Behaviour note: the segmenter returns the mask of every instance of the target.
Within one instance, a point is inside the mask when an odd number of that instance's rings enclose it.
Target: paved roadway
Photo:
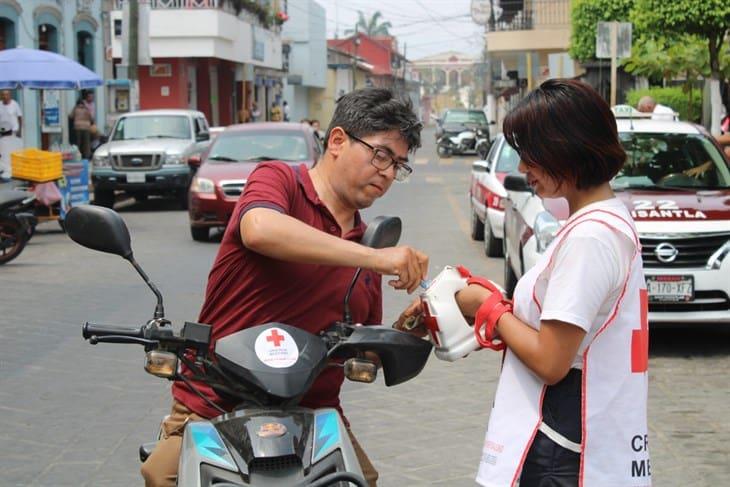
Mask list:
[[[89,251],[71,243],[53,224],[43,224],[21,257],[0,269],[0,486],[139,485],[137,447],[152,438],[169,405],[169,384],[143,373],[141,348],[130,346],[90,346],[81,339],[81,325],[86,319],[108,324],[141,324],[152,315],[154,298],[127,263],[113,256]],[[381,473],[381,486],[471,486],[498,374],[499,356],[486,350],[454,364],[431,360],[419,378],[395,388],[386,388],[380,379],[373,385],[346,383],[342,400],[357,435]],[[657,486],[727,485],[730,474],[729,368],[730,330],[696,327],[689,329],[652,330],[650,366],[650,415],[652,470]],[[425,146],[415,156],[415,173],[410,182],[397,186],[365,215],[399,214],[405,223],[402,241],[428,251],[434,275],[443,265],[457,263],[501,281],[502,260],[485,258],[480,244],[469,240],[466,194],[470,157],[436,160],[432,132],[425,132]],[[153,199],[142,205],[117,205],[131,230],[136,257],[165,295],[167,316],[177,324],[197,318],[207,275],[218,245],[192,242],[187,227],[187,216],[167,202]],[[409,300],[408,296],[385,290],[385,320],[393,320]]]

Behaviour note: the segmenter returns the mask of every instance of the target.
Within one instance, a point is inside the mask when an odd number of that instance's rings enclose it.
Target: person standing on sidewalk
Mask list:
[[[91,126],[95,123],[92,115],[83,99],[79,99],[72,112],[73,125],[76,136],[76,140],[83,159],[89,159],[91,155]]]
[[[0,96],[0,182],[8,182],[12,176],[11,159],[10,161],[11,153],[22,148],[22,112],[18,103],[12,98],[10,90],[1,90]]]
[[[198,321],[212,325],[211,343],[240,330],[266,322],[286,323],[316,334],[343,317],[342,297],[352,278],[354,268],[361,267],[363,272],[352,293],[350,303],[353,321],[368,325],[382,323],[381,275],[395,276],[387,283],[394,288],[413,292],[427,274],[428,256],[408,245],[374,250],[359,244],[366,227],[359,214],[388,191],[395,180],[404,181],[411,172],[407,156],[420,146],[421,127],[409,99],[399,99],[388,89],[364,89],[351,92],[338,100],[324,145],[324,154],[310,170],[303,164],[297,167],[281,162],[263,162],[251,173],[226,229],[208,280],[205,300]],[[218,407],[213,407],[182,382],[174,382],[172,412],[162,425],[164,436],[140,470],[147,486],[175,486],[183,433],[186,421],[217,416],[235,406],[217,395],[209,386],[195,382],[195,387]],[[339,395],[344,376],[342,367],[328,367],[320,374],[299,405],[308,408],[334,407],[342,413]],[[366,480],[375,487],[378,473],[353,435],[349,433]]]

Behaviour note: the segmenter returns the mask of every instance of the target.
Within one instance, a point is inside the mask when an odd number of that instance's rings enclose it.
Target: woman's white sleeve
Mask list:
[[[572,235],[562,242],[553,257],[554,261],[549,272],[547,287],[542,305],[541,320],[557,320],[575,325],[588,332],[600,310],[608,298],[613,295],[620,281],[621,269],[618,256],[613,248],[601,239],[592,236]]]

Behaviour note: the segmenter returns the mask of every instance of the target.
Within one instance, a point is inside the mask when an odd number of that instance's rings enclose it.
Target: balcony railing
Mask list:
[[[206,9],[218,9],[224,2],[224,0],[150,0],[151,8],[156,9]],[[122,9],[126,0],[115,0],[116,9]]]
[[[264,2],[244,2],[233,0],[148,0],[152,9],[161,10],[217,9],[218,9],[243,19],[249,23],[258,24],[265,28],[278,32],[281,30],[281,24],[287,19],[282,19],[274,15],[270,6]],[[122,10],[127,0],[115,0],[115,9]]]
[[[563,27],[570,24],[570,0],[493,0],[493,16],[489,22],[489,31],[508,31]]]

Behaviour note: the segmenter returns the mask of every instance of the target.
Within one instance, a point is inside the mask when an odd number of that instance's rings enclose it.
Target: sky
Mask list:
[[[327,38],[334,38],[336,26],[340,37],[345,37],[344,30],[353,28],[358,18],[358,10],[362,10],[368,20],[375,11],[381,11],[381,21],[389,21],[392,25],[390,32],[397,37],[401,54],[405,46],[407,59],[412,60],[450,50],[476,55],[480,54],[483,44],[483,27],[472,22],[470,15],[471,0],[314,0],[326,9],[327,23]],[[289,0],[290,4],[299,0]]]

